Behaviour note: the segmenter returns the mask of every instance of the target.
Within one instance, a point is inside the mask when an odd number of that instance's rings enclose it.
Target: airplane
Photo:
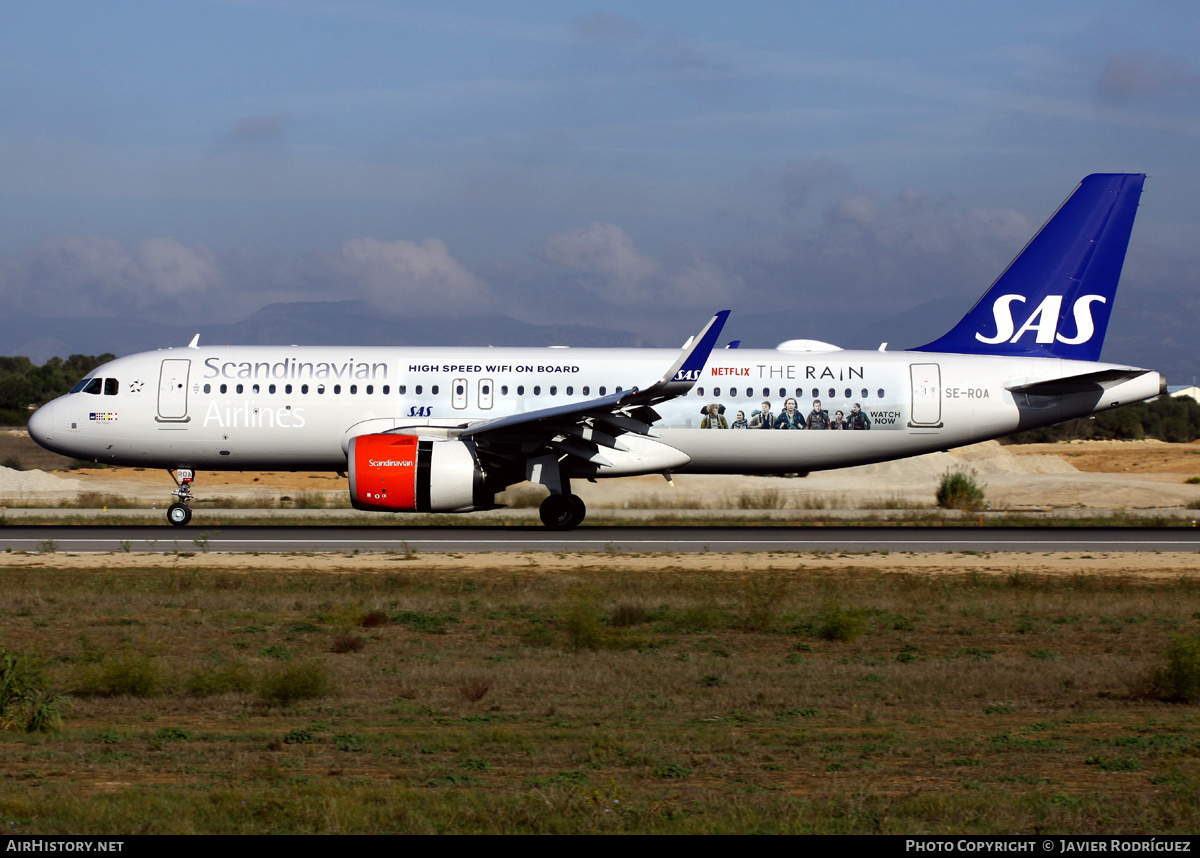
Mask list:
[[[227,346],[168,349],[122,357],[98,367],[66,394],[38,408],[27,424],[34,441],[56,453],[106,464],[167,469],[177,487],[166,517],[173,526],[189,523],[196,470],[326,470],[347,477],[353,507],[384,512],[467,512],[497,508],[495,494],[525,479],[549,489],[539,515],[548,528],[571,529],[584,521],[586,506],[571,490],[571,481],[638,475],[801,473],[878,462],[947,449],[1080,417],[1163,394],[1167,380],[1156,371],[1098,361],[1145,177],[1141,174],[1094,174],[1086,177],[959,323],[940,339],[914,349],[852,351],[814,340],[793,340],[767,350],[717,347],[729,310],[719,312],[680,349]]]

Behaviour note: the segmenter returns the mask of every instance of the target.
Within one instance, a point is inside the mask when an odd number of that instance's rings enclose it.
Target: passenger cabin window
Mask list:
[[[520,384],[517,388],[517,395],[519,396],[523,396],[525,391],[524,390],[524,386]]]
[[[276,385],[272,383],[273,384],[270,384],[268,388],[268,392],[271,394],[275,394],[277,389]]]
[[[307,394],[309,391],[309,387],[307,384],[303,384],[302,386],[301,384],[301,394]]]
[[[373,394],[373,385],[367,385],[365,389],[366,394]]]
[[[219,390],[221,394],[225,394],[228,390],[228,386],[226,384],[222,383],[220,386]]]
[[[390,386],[385,384],[382,388],[382,392],[384,395],[388,395],[390,391]]]
[[[203,391],[206,395],[207,394],[211,393],[211,385],[207,383],[203,385]]]
[[[349,393],[352,395],[357,394],[357,385],[351,385],[349,389]]]
[[[406,395],[406,385],[398,385],[398,395]]]
[[[439,386],[437,385],[432,385],[431,388],[431,394],[433,395],[437,395],[439,391]]]
[[[415,387],[415,394],[417,395],[421,395],[423,390],[423,388],[420,384]]]

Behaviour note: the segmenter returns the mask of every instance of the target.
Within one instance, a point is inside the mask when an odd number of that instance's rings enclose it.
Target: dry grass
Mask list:
[[[53,687],[76,687],[107,663],[152,674],[155,697],[105,692],[75,698],[57,734],[0,734],[1,811],[19,833],[166,831],[290,832],[603,831],[724,832],[1190,832],[1200,824],[1200,720],[1192,706],[1165,703],[1146,689],[1171,641],[1197,633],[1200,589],[1189,577],[1150,583],[1133,577],[923,576],[852,569],[835,573],[814,556],[774,555],[753,558],[755,573],[706,567],[631,573],[618,557],[593,558],[569,573],[512,568],[456,574],[420,568],[420,559],[344,573],[238,573],[211,567],[88,571],[0,569],[0,612],[6,650],[36,655]],[[360,652],[330,653],[340,638],[366,641]],[[831,634],[840,616],[855,633]]]

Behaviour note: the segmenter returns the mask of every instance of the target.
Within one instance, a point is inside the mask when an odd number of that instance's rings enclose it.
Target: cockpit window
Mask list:
[[[104,395],[117,395],[119,388],[119,381],[114,378],[108,378],[104,380]]]
[[[98,395],[102,393],[102,378],[92,378],[85,381],[87,382],[81,387],[82,392],[92,394]]]

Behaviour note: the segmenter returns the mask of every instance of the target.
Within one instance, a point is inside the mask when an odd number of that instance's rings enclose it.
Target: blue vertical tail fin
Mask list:
[[[1145,177],[1145,174],[1094,174],[1086,177],[963,319],[947,335],[914,350],[919,351],[1018,356],[1053,357],[1095,361],[1099,358]]]

